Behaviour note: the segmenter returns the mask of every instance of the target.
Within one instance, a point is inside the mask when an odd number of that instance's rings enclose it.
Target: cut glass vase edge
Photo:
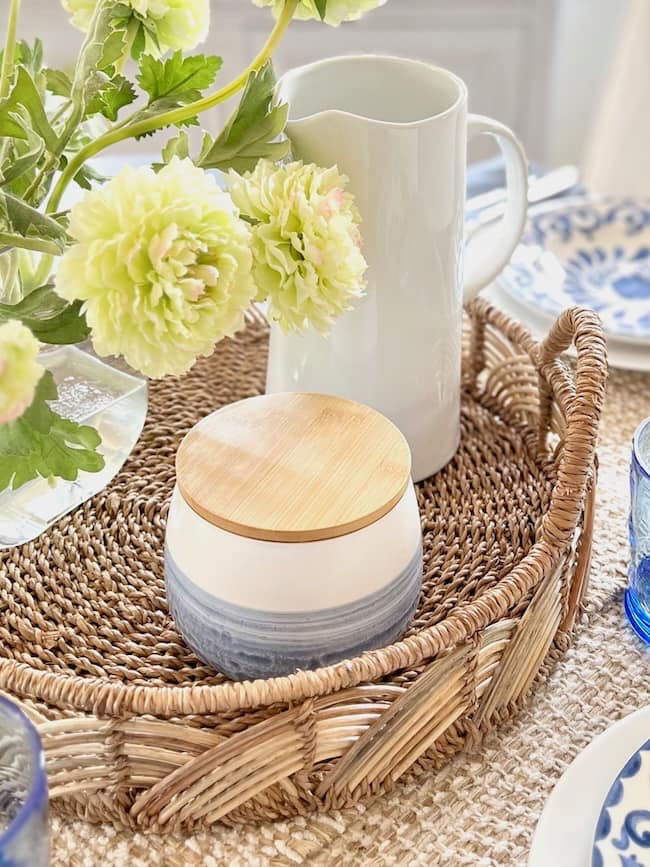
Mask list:
[[[99,450],[105,458],[105,468],[97,473],[80,472],[77,480],[70,482],[58,478],[53,486],[44,478],[34,479],[17,489],[0,491],[0,550],[31,542],[63,517],[82,505],[106,487],[117,475],[133,450],[141,434],[147,414],[148,396],[147,380],[99,358],[82,345],[45,346],[38,357],[44,367],[52,372],[59,391],[59,399],[51,403],[52,408],[67,418],[96,428],[103,440]]]

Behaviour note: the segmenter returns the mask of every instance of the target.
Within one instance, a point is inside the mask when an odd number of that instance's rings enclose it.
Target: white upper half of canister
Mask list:
[[[421,527],[414,487],[409,485],[401,499],[391,511],[372,524],[352,533],[323,541],[302,542],[268,542],[237,535],[212,525],[191,509],[176,487],[173,494],[168,517],[166,542],[169,552],[180,572],[201,589],[228,603],[263,611],[290,612],[319,610],[348,604],[381,590],[400,575],[411,563],[421,543]]]

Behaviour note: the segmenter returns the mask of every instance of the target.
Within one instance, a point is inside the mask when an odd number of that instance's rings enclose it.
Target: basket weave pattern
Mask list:
[[[418,486],[426,570],[418,609],[402,642],[326,668],[265,681],[233,683],[196,660],[177,634],[166,608],[162,563],[165,515],[174,477],[174,454],[183,435],[198,419],[227,402],[259,393],[263,388],[267,338],[266,324],[254,320],[239,338],[222,344],[184,379],[153,384],[149,418],[137,450],[112,485],[33,543],[0,554],[0,690],[19,700],[37,724],[45,746],[53,807],[84,818],[157,831],[276,818],[342,806],[387,790],[416,767],[436,768],[513,713],[570,642],[589,573],[596,474],[595,444],[606,373],[604,336],[594,313],[574,308],[561,316],[542,345],[519,326],[480,300],[468,308],[465,337],[462,446],[446,470]],[[575,373],[558,357],[573,342],[578,353]]]

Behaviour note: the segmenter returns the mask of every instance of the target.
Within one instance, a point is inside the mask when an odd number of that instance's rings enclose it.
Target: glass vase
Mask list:
[[[100,450],[105,460],[104,469],[98,473],[80,472],[75,481],[36,479],[15,490],[0,491],[0,549],[30,542],[62,517],[102,490],[117,474],[135,446],[143,427],[147,410],[147,380],[109,365],[79,346],[44,347],[39,360],[53,375],[58,389],[59,399],[49,405],[62,416],[97,429],[102,439]]]

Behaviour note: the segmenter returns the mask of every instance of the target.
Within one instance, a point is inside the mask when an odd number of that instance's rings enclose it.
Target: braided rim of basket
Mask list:
[[[572,538],[585,504],[585,495],[594,465],[597,433],[607,374],[606,345],[600,320],[593,311],[579,307],[568,309],[556,320],[545,340],[538,344],[524,327],[479,298],[467,307],[472,326],[469,375],[474,383],[485,366],[485,327],[490,324],[530,357],[539,374],[540,396],[539,447],[543,450],[550,427],[554,399],[558,403],[567,419],[558,471],[549,509],[543,520],[539,540],[505,578],[460,610],[453,610],[446,619],[390,646],[313,671],[301,671],[285,677],[214,685],[176,686],[141,686],[32,669],[29,665],[11,660],[0,660],[0,689],[53,705],[115,718],[127,714],[150,714],[160,717],[211,714],[265,707],[277,703],[294,703],[380,679],[398,670],[413,667],[467,641],[512,610],[560,560],[561,553]],[[574,343],[578,355],[575,380],[559,356]]]

